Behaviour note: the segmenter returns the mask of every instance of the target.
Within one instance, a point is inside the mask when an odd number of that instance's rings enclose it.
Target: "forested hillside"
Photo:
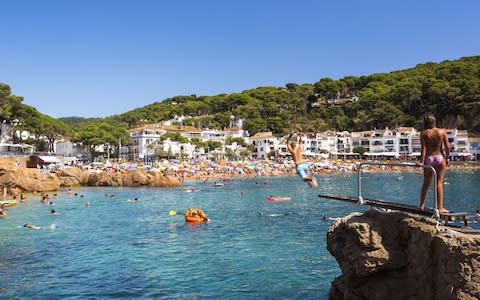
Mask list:
[[[231,114],[246,119],[245,126],[252,135],[256,132],[269,130],[278,135],[284,134],[297,125],[309,130],[319,131],[328,130],[342,130],[357,131],[378,128],[402,126],[413,126],[425,113],[432,113],[437,117],[440,126],[452,128],[466,129],[474,133],[480,132],[480,56],[476,56],[438,63],[428,63],[420,64],[413,68],[389,73],[382,73],[365,76],[350,76],[337,80],[322,78],[318,82],[302,84],[289,83],[284,87],[260,87],[236,93],[207,96],[177,96],[119,115],[112,116],[105,119],[125,123],[130,127],[146,121],[153,122],[169,119],[175,115],[190,115],[194,117],[190,122],[198,126],[207,126],[211,128],[220,128],[228,126]],[[341,106],[327,105],[325,100],[340,98],[351,98],[356,96],[360,99],[356,102],[351,102]]]
[[[389,73],[381,73],[364,76],[349,76],[336,80],[325,77],[314,83],[289,83],[282,87],[259,87],[236,93],[202,96],[193,95],[172,97],[122,114],[101,118],[87,119],[79,117],[63,118],[59,120],[42,114],[32,107],[22,103],[22,97],[13,95],[9,86],[0,82],[0,121],[9,124],[20,130],[27,130],[35,135],[47,135],[49,140],[48,145],[36,145],[45,148],[51,148],[56,138],[64,135],[88,145],[117,144],[119,139],[128,143],[128,129],[141,124],[154,123],[171,118],[176,115],[189,115],[193,117],[184,122],[191,125],[220,129],[228,126],[232,115],[245,119],[244,125],[251,135],[261,131],[271,131],[276,135],[282,135],[299,126],[308,131],[341,130],[358,131],[376,128],[403,126],[413,126],[427,113],[433,113],[437,118],[439,126],[450,128],[466,129],[472,134],[480,134],[480,55],[451,61],[419,64],[413,68]],[[19,141],[33,143],[37,141]]]

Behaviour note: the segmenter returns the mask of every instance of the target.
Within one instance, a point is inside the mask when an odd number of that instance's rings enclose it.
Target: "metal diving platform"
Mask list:
[[[437,187],[436,180],[433,180],[434,184],[434,209],[426,208],[423,210],[416,206],[412,205],[396,203],[383,200],[367,199],[362,197],[362,182],[361,171],[363,166],[372,165],[392,166],[409,167],[422,167],[431,169],[435,177],[438,175],[433,167],[425,165],[420,165],[413,163],[392,163],[370,162],[360,164],[357,171],[358,173],[358,196],[338,195],[319,195],[319,197],[329,199],[343,201],[358,204],[381,208],[387,210],[400,211],[413,214],[430,217],[434,217],[443,220],[445,225],[449,225],[449,222],[456,221],[463,221],[465,226],[468,226],[469,215],[465,212],[449,213],[439,213],[437,209]]]

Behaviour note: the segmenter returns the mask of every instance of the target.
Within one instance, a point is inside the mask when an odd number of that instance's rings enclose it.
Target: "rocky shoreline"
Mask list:
[[[296,176],[293,163],[251,162],[225,162],[225,165],[211,164],[203,164],[194,168],[189,172],[187,166],[192,167],[188,162],[180,162],[178,170],[159,171],[158,169],[147,169],[141,164],[133,170],[129,169],[110,168],[72,167],[63,167],[53,172],[35,168],[26,168],[27,157],[0,157],[0,187],[12,188],[17,187],[24,192],[49,192],[58,190],[62,187],[97,186],[114,186],[136,187],[141,186],[164,187],[173,187],[180,186],[184,181],[195,180],[223,180],[232,177],[271,176]],[[362,161],[348,161],[331,160],[321,162],[324,166],[311,168],[312,174],[324,174],[354,172]],[[369,172],[387,172],[420,171],[412,167],[402,168],[395,166],[372,166],[367,167]],[[448,170],[480,171],[480,163],[456,162],[449,165]],[[251,168],[252,163],[256,168]],[[172,166],[167,166],[164,170]]]
[[[76,167],[66,167],[54,173],[47,172],[43,172],[39,169],[25,168],[14,159],[5,158],[0,160],[0,187],[7,188],[17,188],[23,192],[49,192],[56,191],[63,187],[100,186],[135,187],[143,186],[160,187],[173,187],[180,186],[181,182],[179,178],[175,176],[164,176],[160,173],[152,171],[138,170],[115,172],[88,172]]]

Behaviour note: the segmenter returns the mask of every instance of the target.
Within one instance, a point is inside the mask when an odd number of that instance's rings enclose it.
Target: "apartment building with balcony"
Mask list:
[[[271,152],[279,151],[278,145],[279,141],[277,137],[273,136],[272,132],[257,132],[254,136],[250,137],[250,142],[255,146],[254,150],[252,154],[253,158],[260,160],[261,159],[267,159]]]
[[[469,150],[468,139],[468,134],[466,130],[451,129],[447,129],[447,133],[450,146],[450,156],[451,160],[470,160],[473,155]]]
[[[340,158],[359,157],[358,153],[354,152],[355,147],[361,146],[366,149],[364,156],[373,159],[419,159],[421,150],[420,133],[412,127],[400,127],[393,129],[385,128],[385,129],[356,132],[341,131],[343,132],[328,131],[312,134],[306,134],[303,139],[304,155],[315,159],[327,156]],[[218,141],[225,145],[225,138],[230,137],[239,137],[244,138],[246,142],[254,145],[253,158],[260,159],[266,159],[273,153],[282,156],[289,156],[286,144],[286,137],[277,138],[270,132],[260,132],[251,137],[248,136],[248,132],[240,128],[227,128],[220,130],[201,129],[190,126],[184,126],[179,123],[169,125],[160,123],[141,126],[130,131],[134,144],[128,151],[128,159],[139,160],[153,156],[159,150],[176,154],[181,153],[187,157],[197,157],[206,154],[188,143],[184,144],[168,140],[159,143],[160,136],[168,132],[178,133],[187,138],[197,138],[203,141],[211,140]],[[451,147],[450,159],[457,160],[478,159],[480,155],[480,139],[468,138],[467,131],[454,129],[446,129]],[[225,147],[221,151],[225,151]]]
[[[472,159],[477,161],[480,160],[480,137],[469,137],[468,140],[467,144],[468,146],[468,152],[472,154],[471,160]]]

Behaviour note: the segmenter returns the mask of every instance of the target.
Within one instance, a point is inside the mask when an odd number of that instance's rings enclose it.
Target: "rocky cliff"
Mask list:
[[[466,234],[457,232],[444,233],[438,232],[432,220],[419,217],[413,217],[399,212],[387,213],[371,210],[364,213],[353,213],[333,224],[329,229],[327,235],[327,248],[338,262],[343,274],[333,281],[329,299],[468,299],[480,299],[480,235]]]

